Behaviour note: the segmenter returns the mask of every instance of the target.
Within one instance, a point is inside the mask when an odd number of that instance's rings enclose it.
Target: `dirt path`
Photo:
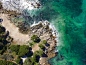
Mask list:
[[[13,23],[12,24],[10,20],[8,20],[8,14],[0,14],[0,18],[4,19],[3,20],[1,24],[2,26],[6,28],[6,31],[9,31],[9,35],[16,41],[22,43],[20,42],[24,43],[29,40],[29,36],[27,35],[22,34],[18,31],[18,27],[16,27]]]

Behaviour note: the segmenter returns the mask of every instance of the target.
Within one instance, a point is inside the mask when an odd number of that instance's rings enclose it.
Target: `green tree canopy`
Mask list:
[[[17,58],[16,63],[19,64],[21,63],[22,59],[18,57]]]
[[[46,48],[41,44],[38,46],[42,49]]]
[[[37,59],[38,56],[36,52],[34,52],[32,60],[32,62],[38,62],[38,57]]]
[[[11,47],[10,47],[12,51],[16,52],[16,54],[18,54],[20,46],[21,45],[11,45]]]
[[[32,61],[30,56],[29,58],[27,58],[23,64],[24,65],[32,65]]]
[[[0,65],[15,65],[15,63],[9,62],[10,61],[0,60]]]
[[[18,54],[20,57],[24,56],[28,54],[29,54],[29,46],[24,45],[20,46],[20,48]]]
[[[38,36],[37,35],[33,35],[31,38],[31,40],[35,41],[33,42],[38,42],[40,40]]]
[[[4,44],[0,42],[0,50],[2,50],[4,45],[2,45]]]
[[[5,28],[3,26],[2,28],[0,24],[0,33],[1,33],[5,32]]]
[[[45,40],[43,40],[43,44],[46,44],[48,42]]]
[[[39,50],[38,53],[39,56],[42,56],[43,55],[43,51],[41,50]]]

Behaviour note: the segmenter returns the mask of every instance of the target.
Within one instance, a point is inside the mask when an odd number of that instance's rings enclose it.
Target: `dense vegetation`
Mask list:
[[[43,49],[45,48],[46,47],[41,44],[38,46],[42,49]]]
[[[19,64],[21,63],[22,59],[18,57],[17,58],[16,63]]]
[[[42,56],[43,54],[43,50],[38,50],[40,51],[36,51],[39,56]]]
[[[43,44],[46,44],[48,42],[45,40],[43,40]]]
[[[17,52],[15,53],[20,57],[24,56],[28,54],[29,54],[29,46],[23,45],[22,46],[18,45],[11,45],[10,47],[13,52]]]
[[[21,63],[22,60],[21,57],[25,56],[29,54],[29,58],[27,58],[27,60],[25,61],[25,63],[23,63],[23,65],[38,65],[39,64],[39,58],[40,58],[40,56],[42,56],[43,55],[43,50],[39,50],[31,54],[30,52],[29,46],[26,45],[22,45],[20,46],[20,45],[10,45],[10,44],[7,44],[7,40],[6,40],[5,28],[1,26],[0,26],[0,54],[3,54],[5,51],[7,52],[6,50],[8,49],[8,50],[11,50],[12,53],[14,53],[15,52],[16,54],[14,54],[18,56],[17,59],[15,60],[16,63],[19,64]],[[39,42],[40,40],[39,37],[37,35],[34,35],[31,37],[31,39],[34,42],[30,43],[30,46],[32,47],[32,45],[36,44],[36,42]],[[8,61],[2,61],[2,60],[0,60],[0,65],[16,65],[14,63],[11,62],[8,62]],[[13,59],[14,60],[14,58],[12,58],[13,56],[9,55],[10,53],[8,55],[9,57],[7,57],[7,55],[3,55],[3,57],[1,58],[8,60],[8,59]],[[42,49],[46,48],[42,44],[39,44],[39,46]],[[46,44],[47,42],[46,40],[43,40],[43,43]],[[30,55],[32,55],[30,56]],[[31,56],[32,56],[32,57]]]
[[[5,28],[0,25],[0,54],[3,54],[6,48],[5,43],[6,45],[6,39]]]
[[[0,65],[15,65],[15,63],[9,62],[10,61],[0,60]]]
[[[38,50],[40,51],[35,51],[33,55],[33,57],[27,57],[27,58],[23,64],[24,65],[39,65],[39,60],[40,56],[44,55],[43,54],[43,50]]]
[[[16,52],[17,55],[20,47],[20,45],[11,45],[11,47],[10,47],[12,51]]]
[[[38,36],[37,35],[33,35],[31,38],[31,40],[35,41],[33,42],[38,42],[40,40]]]
[[[20,57],[24,56],[29,54],[29,46],[23,45],[21,46],[20,47],[18,54]]]
[[[39,64],[39,55],[35,53],[34,52],[33,57],[28,57],[23,64],[24,65],[35,65]]]

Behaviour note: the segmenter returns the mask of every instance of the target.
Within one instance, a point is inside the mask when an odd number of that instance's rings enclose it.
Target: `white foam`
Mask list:
[[[52,23],[48,24],[50,22],[46,20],[44,21],[39,21],[37,24],[35,20],[34,23],[30,26],[32,27],[39,24],[40,23],[42,23],[42,25],[49,25],[49,28],[53,30],[52,31],[53,36],[57,37],[54,39],[58,42],[59,42],[59,34],[55,27]],[[57,48],[55,51],[56,52],[58,52]],[[58,47],[59,43],[58,43],[56,43]]]
[[[40,2],[38,0],[0,0],[2,3],[4,9],[7,9],[7,10],[13,10],[18,12],[22,12],[23,10],[28,9],[29,10],[37,9],[37,8],[34,8],[34,6],[37,7],[36,1],[38,3]],[[33,3],[33,5],[31,5]],[[14,3],[15,2],[15,3]],[[34,6],[33,5],[34,5]]]

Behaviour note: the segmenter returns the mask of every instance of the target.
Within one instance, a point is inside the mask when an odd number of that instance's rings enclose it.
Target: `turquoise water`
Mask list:
[[[43,19],[41,20],[47,20],[51,23],[52,22],[55,26],[57,30],[59,33],[59,46],[55,49],[59,49],[57,50],[59,51],[57,56],[49,60],[49,63],[52,65],[86,65],[86,0],[40,0],[41,3],[43,7],[41,10],[35,12],[36,19],[38,16],[39,20]]]
[[[42,20],[46,19],[53,23],[58,31],[59,31],[59,46],[56,48],[59,50],[58,55],[54,58],[53,58],[48,61],[52,64],[50,65],[86,65],[85,60],[86,62],[86,0],[40,0],[42,5],[43,5],[43,10],[38,12],[39,13],[43,12],[42,13],[42,16],[40,16],[44,19]]]

